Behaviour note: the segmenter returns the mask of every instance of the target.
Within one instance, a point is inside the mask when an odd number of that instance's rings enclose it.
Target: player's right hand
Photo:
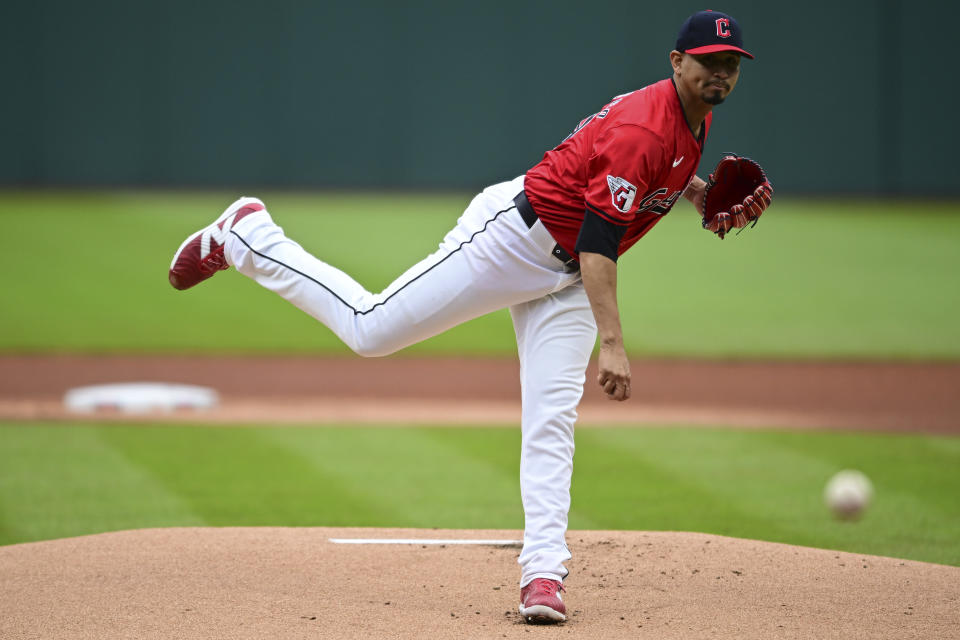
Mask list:
[[[623,345],[614,346],[601,343],[601,346],[598,359],[599,371],[597,382],[602,388],[608,399],[620,401],[628,399],[631,394],[631,377],[628,360]]]

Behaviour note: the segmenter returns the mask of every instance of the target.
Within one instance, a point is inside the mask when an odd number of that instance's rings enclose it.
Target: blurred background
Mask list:
[[[0,184],[10,186],[101,186],[473,189],[521,174],[564,137],[581,118],[598,110],[609,98],[666,77],[678,27],[698,5],[611,0],[599,6],[556,0],[466,2],[363,0],[357,2],[257,1],[84,2],[51,1],[7,6],[2,28],[7,87],[0,130],[5,151],[0,158]],[[837,194],[921,196],[960,196],[951,165],[956,138],[947,111],[960,100],[960,86],[947,71],[953,42],[952,3],[944,1],[808,2],[799,5],[731,0],[720,9],[738,18],[755,61],[745,61],[740,84],[726,104],[718,108],[703,164],[712,166],[722,151],[733,150],[761,159],[780,194]]]

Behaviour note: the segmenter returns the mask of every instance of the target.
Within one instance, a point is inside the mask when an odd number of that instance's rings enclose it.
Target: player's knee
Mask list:
[[[351,346],[354,352],[361,357],[370,358],[386,356],[396,352],[400,347],[387,340],[380,338],[365,338]]]
[[[365,358],[372,358],[386,356],[393,352],[389,351],[385,351],[366,345],[362,345],[353,349],[356,354]]]
[[[391,322],[365,317],[360,317],[355,319],[349,335],[344,341],[359,356],[369,358],[386,356],[394,353],[415,341],[408,339],[408,333],[404,327],[395,322]]]

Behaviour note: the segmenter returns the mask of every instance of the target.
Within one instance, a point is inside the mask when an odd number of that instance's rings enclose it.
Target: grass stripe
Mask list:
[[[212,526],[307,526],[376,525],[391,518],[391,511],[378,501],[370,500],[350,482],[325,472],[305,459],[303,453],[275,443],[272,428],[199,428],[187,426],[142,426],[131,428],[110,428],[105,437],[131,460],[150,471],[168,490],[176,494]],[[309,447],[311,441],[324,439],[323,430],[301,430],[301,447]]]
[[[688,203],[682,203],[618,263],[625,342],[634,355],[679,355],[695,357],[782,357],[960,359],[960,272],[955,267],[960,220],[954,203],[859,202],[780,199],[755,228],[721,242],[703,230]],[[7,299],[19,301],[0,314],[0,351],[128,351],[347,353],[340,340],[308,316],[235,272],[222,274],[197,289],[175,293],[164,277],[173,252],[186,235],[212,220],[239,194],[122,192],[78,193],[10,192],[0,203],[0,222],[9,238],[31,238],[30,242],[10,243],[0,255],[0,272],[18,274],[4,283]],[[473,195],[357,195],[261,193],[277,221],[308,250],[350,274],[372,291],[379,291],[412,264],[434,251]],[[408,353],[465,353],[514,355],[515,347],[509,315],[500,310],[410,348]],[[705,314],[746,330],[706,330]],[[354,239],[359,219],[369,229],[361,253]],[[103,280],[109,273],[109,286],[88,286]],[[170,331],[189,322],[189,331]],[[123,292],[124,304],[116,304],[117,292]],[[57,256],[57,260],[36,260],[37,256]]]
[[[277,429],[269,432],[269,438],[295,452],[324,473],[346,482],[367,501],[376,505],[391,516],[379,524],[387,526],[473,528],[522,528],[523,522],[519,496],[518,467],[519,446],[511,429],[358,429],[345,427],[308,431],[297,429]],[[457,434],[450,438],[442,437],[442,433]]]
[[[60,537],[123,528],[195,524],[299,526],[322,525],[521,528],[522,524],[518,475],[520,434],[517,428],[459,428],[251,427],[7,425],[0,427],[0,540],[5,543]],[[619,428],[580,429],[575,465],[571,527],[699,531],[960,565],[960,438],[884,434],[684,428]],[[821,492],[830,474],[843,467],[859,468],[871,476],[878,490],[875,503],[859,523],[835,523],[821,502]]]
[[[0,534],[0,544],[80,535],[120,529],[181,525],[188,526],[204,524],[204,520],[191,510],[190,506],[156,482],[149,472],[119,454],[102,436],[102,428],[83,426],[15,426],[0,426],[0,507],[4,515],[4,527]]]
[[[706,473],[708,481],[669,461],[695,450],[694,460],[705,462],[702,444],[693,449],[674,439],[685,435],[672,429],[661,434],[654,429],[583,429],[578,435],[578,449],[573,488],[574,506],[570,526],[578,527],[580,513],[586,513],[602,528],[623,529],[701,531],[736,536],[763,531],[769,539],[787,537],[788,533],[769,512],[734,501],[719,499],[713,485],[729,476],[729,469],[715,469]]]
[[[937,457],[936,438],[882,434],[807,433],[688,429],[617,431],[604,430],[589,433],[611,448],[627,451],[643,465],[653,466],[665,477],[655,485],[680,494],[668,497],[686,505],[694,512],[706,514],[706,521],[681,521],[683,528],[738,536],[885,555],[902,556],[954,564],[960,563],[960,552],[955,543],[960,537],[960,507],[954,497],[960,493],[960,459],[949,452]],[[840,468],[859,468],[870,476],[878,490],[875,501],[861,522],[849,523],[833,521],[822,502],[822,489],[829,477]],[[679,487],[669,485],[670,477],[678,479]],[[629,528],[647,528],[628,522]]]
[[[960,484],[960,439],[896,434],[876,434],[864,438],[862,434],[821,434],[820,443],[795,433],[783,433],[777,436],[778,440],[800,451],[815,451],[821,458],[830,462],[834,470],[844,467],[858,468],[866,473],[875,484],[876,498],[862,525],[876,528],[871,552],[883,555],[899,555],[905,551],[912,557],[953,564],[960,564]],[[842,541],[840,548],[847,549],[861,546],[862,528],[831,522],[822,530],[814,529],[807,532],[809,540],[821,541],[826,537]]]
[[[489,465],[495,466],[503,477],[507,478],[517,504],[521,506],[520,524],[511,526],[517,528],[523,528],[523,517],[520,496],[520,473],[519,464],[521,448],[521,432],[519,426],[508,427],[464,429],[459,428],[427,430],[428,435],[450,447],[456,448],[462,456],[470,456]],[[584,514],[580,514],[577,520],[577,528],[590,529],[599,529],[598,524]]]
[[[653,469],[663,477],[656,487],[668,486],[681,493],[673,499],[690,504],[690,524],[695,524],[697,530],[736,536],[751,535],[774,541],[795,540],[807,522],[829,518],[820,502],[819,489],[834,469],[814,456],[807,456],[768,442],[756,434],[748,434],[746,443],[738,432],[672,429],[667,432],[638,430],[626,433],[602,432],[597,436],[610,447],[620,449],[643,465]]]

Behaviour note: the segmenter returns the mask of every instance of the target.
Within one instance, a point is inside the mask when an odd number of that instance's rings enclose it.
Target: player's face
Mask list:
[[[738,80],[740,68],[740,55],[733,52],[724,51],[698,55],[685,54],[681,63],[684,80],[689,83],[689,88],[704,102],[711,105],[717,105],[722,103],[733,89]]]

